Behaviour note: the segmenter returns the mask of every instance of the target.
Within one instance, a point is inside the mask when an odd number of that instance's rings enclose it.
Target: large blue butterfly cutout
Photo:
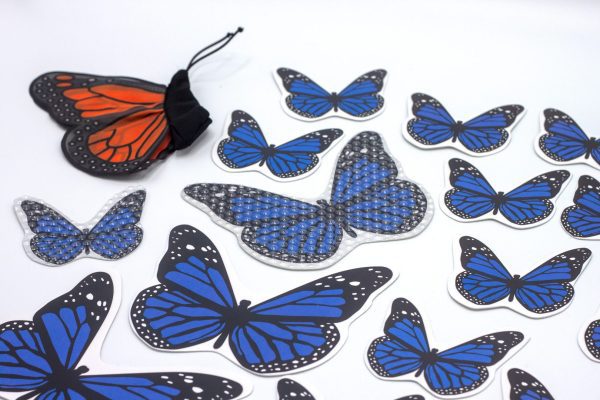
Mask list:
[[[357,230],[379,235],[378,237],[368,236],[358,239],[365,241],[399,239],[398,235],[411,236],[419,232],[429,222],[427,197],[417,184],[397,178],[398,170],[393,160],[385,151],[380,136],[373,132],[364,132],[355,136],[344,148],[338,160],[329,200],[319,200],[313,204],[246,186],[221,184],[197,184],[186,187],[184,193],[188,201],[206,211],[219,223],[228,222],[227,228],[235,232],[242,226],[241,240],[251,254],[291,263],[320,263],[321,268],[338,260],[332,256],[338,254],[338,259],[350,250],[351,246],[340,246],[345,233],[352,238],[357,238]]]
[[[488,182],[478,169],[466,161],[457,158],[449,160],[450,172],[449,182],[453,188],[445,193],[444,202],[446,209],[461,220],[485,219],[494,218],[499,212],[504,218],[499,222],[508,223],[515,227],[525,228],[534,224],[543,223],[553,213],[554,205],[550,200],[559,194],[563,184],[570,178],[570,173],[565,170],[559,170],[551,171],[536,177],[508,192],[497,192]]]
[[[546,387],[538,380],[527,372],[516,368],[513,368],[508,371],[507,376],[510,388],[509,400],[554,400],[554,399]]]
[[[364,119],[373,117],[382,110],[384,103],[384,98],[379,94],[383,88],[386,71],[381,69],[371,71],[364,74],[355,80],[339,93],[327,91],[303,74],[294,70],[280,67],[277,72],[284,90],[285,100],[284,110],[288,110],[295,116],[312,120],[325,117],[330,113],[337,114],[340,109],[347,116],[354,119]]]
[[[451,396],[463,394],[480,388],[490,377],[490,372],[487,367],[494,366],[504,358],[510,350],[523,341],[524,337],[521,332],[506,331],[489,334],[440,352],[435,348],[430,348],[421,315],[414,305],[404,298],[399,298],[394,301],[391,314],[387,320],[384,329],[385,335],[374,340],[369,347],[367,357],[371,368],[378,375],[385,378],[393,378],[415,373],[415,377],[424,376],[426,387],[438,395]]]
[[[171,350],[187,348],[214,340],[212,348],[219,349],[228,338],[228,345],[236,360],[242,367],[259,374],[279,374],[309,366],[327,357],[343,339],[335,324],[348,319],[361,310],[370,297],[390,281],[393,275],[390,269],[382,267],[368,267],[349,270],[321,278],[251,307],[248,300],[237,301],[219,251],[209,238],[191,226],[181,225],[171,231],[169,247],[159,266],[158,275],[159,285],[152,286],[138,295],[131,309],[131,321],[138,335],[151,347]]]
[[[573,200],[574,205],[567,207],[563,212],[561,218],[562,225],[567,232],[576,238],[589,239],[596,239],[600,238],[600,182],[589,175],[584,175],[579,178],[578,187]]]
[[[554,109],[546,109],[544,112],[544,133],[539,137],[536,150],[540,150],[543,155],[552,162],[559,163],[575,163],[577,162],[586,163],[596,168],[600,168],[600,138],[588,137],[586,134],[570,116],[561,111]]]
[[[0,392],[27,392],[18,399],[57,400],[184,400],[231,399],[240,395],[244,388],[238,383],[221,377],[187,372],[163,372],[99,375],[88,374],[89,368],[79,363],[108,315],[113,300],[113,285],[110,276],[105,273],[95,273],[88,276],[70,291],[45,305],[34,316],[33,321],[18,320],[0,324]]]
[[[584,343],[589,353],[596,361],[600,361],[600,318],[590,323],[587,327],[584,333]]]
[[[81,256],[92,253],[104,259],[115,260],[123,257],[135,250],[141,242],[143,235],[142,229],[137,225],[140,219],[146,194],[145,190],[138,190],[124,196],[101,217],[95,225],[81,229],[55,210],[39,201],[28,199],[17,201],[16,207],[18,215],[23,216],[20,220],[23,227],[26,232],[24,243],[27,253],[35,255],[34,260],[53,265],[61,265],[72,261]]]
[[[428,95],[421,93],[412,94],[413,105],[412,110],[413,118],[409,120],[406,126],[409,140],[418,146],[423,148],[444,147],[453,147],[472,155],[483,155],[488,154],[503,147],[510,139],[509,132],[525,109],[519,105],[506,105],[492,109],[466,122],[456,121],[448,112],[439,101]],[[463,146],[455,146],[457,140]]]
[[[218,157],[223,164],[230,168],[235,169],[245,168],[259,163],[259,167],[265,164],[273,175],[279,178],[293,178],[307,173],[315,168],[319,161],[318,154],[327,150],[331,144],[341,136],[343,132],[338,129],[325,129],[304,135],[278,146],[268,144],[256,120],[246,112],[237,110],[232,113],[231,122],[228,128],[228,138],[221,141],[218,146],[217,151]]]
[[[455,288],[467,301],[475,305],[484,306],[491,305],[507,298],[510,303],[515,299],[528,311],[536,315],[541,315],[554,312],[569,304],[574,294],[574,289],[571,283],[578,277],[591,255],[591,251],[586,248],[573,249],[562,253],[546,261],[539,266],[523,276],[517,275],[511,275],[491,249],[480,241],[472,237],[464,236],[459,241],[462,253],[460,259],[464,271],[458,274],[455,279]]]

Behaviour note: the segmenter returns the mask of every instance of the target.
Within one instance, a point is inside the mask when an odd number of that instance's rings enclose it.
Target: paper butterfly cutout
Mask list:
[[[559,195],[564,183],[570,178],[570,173],[565,170],[559,170],[551,171],[536,177],[508,192],[497,192],[479,171],[476,167],[463,160],[455,158],[449,161],[450,172],[449,177],[449,183],[453,188],[445,193],[442,203],[446,206],[441,208],[451,217],[462,222],[490,219],[494,219],[505,224],[519,229],[531,227],[545,223],[553,213],[555,206],[550,200]]]
[[[127,255],[137,248],[143,237],[143,232],[139,224],[146,195],[145,190],[129,190],[121,193],[109,201],[96,217],[86,224],[78,224],[71,221],[53,208],[42,201],[31,198],[23,198],[15,200],[15,210],[25,233],[23,245],[27,254],[35,261],[52,266],[61,265],[75,260],[82,257],[90,257],[108,260],[117,260]]]
[[[570,116],[556,109],[545,109],[542,116],[544,130],[537,139],[535,150],[543,159],[555,164],[573,164],[582,163],[587,164],[595,168],[600,169],[600,138],[594,137],[589,137]]]
[[[383,89],[385,77],[387,73],[384,69],[373,70],[362,75],[351,83],[339,93],[327,91],[303,74],[294,70],[286,68],[279,68],[276,72],[276,80],[282,92],[282,106],[285,112],[293,117],[304,120],[311,121],[335,115],[355,120],[363,120],[375,117],[383,111],[384,99],[380,94]]]
[[[90,361],[90,355],[86,353],[90,346],[101,347],[95,342],[102,342],[102,337],[96,338],[111,309],[114,289],[112,279],[108,274],[100,272],[89,275],[69,292],[48,303],[35,313],[32,321],[21,320],[8,322],[0,325],[0,392],[8,396],[20,395],[19,399],[58,400],[103,400],[108,399],[131,400],[179,400],[234,399],[243,393],[240,383],[217,376],[186,372],[160,372],[95,375],[87,373],[94,367],[93,363],[82,364],[82,360]]]
[[[252,168],[274,179],[287,180],[291,178],[304,177],[315,170],[319,163],[318,155],[326,152],[332,143],[342,136],[342,130],[336,129],[325,129],[306,134],[278,146],[268,144],[255,118],[243,111],[237,110],[232,113],[227,133],[227,137],[219,142],[214,153],[217,165],[226,167],[230,170],[236,171]],[[263,164],[266,165],[271,174],[264,173]]]
[[[302,385],[295,381],[291,379],[286,378],[278,381],[277,388],[279,400],[316,400],[314,396]]]
[[[404,298],[398,298],[393,302],[392,311],[385,324],[384,330],[385,335],[374,340],[368,349],[367,360],[373,372],[380,377],[390,379],[409,379],[405,375],[415,373],[415,380],[432,393],[442,396],[463,396],[482,389],[493,380],[493,374],[505,356],[525,339],[521,332],[507,331],[489,334],[440,352],[435,348],[430,348],[423,321],[419,312],[413,304]]]
[[[531,317],[546,317],[564,310],[570,303],[574,295],[574,289],[571,284],[577,279],[583,269],[588,263],[592,253],[588,248],[573,249],[554,256],[523,276],[511,274],[489,247],[473,237],[463,236],[459,241],[461,249],[460,262],[462,269],[451,284],[450,292],[455,299],[462,304],[475,309],[504,306]],[[521,307],[512,302],[516,299]]]
[[[338,324],[357,317],[373,295],[392,282],[393,272],[385,267],[367,267],[348,270],[321,278],[251,307],[248,300],[237,301],[222,258],[214,243],[201,232],[190,226],[183,225],[174,228],[170,233],[169,249],[161,261],[157,275],[160,284],[148,288],[138,295],[131,309],[131,321],[139,337],[151,347],[166,350],[201,350],[195,346],[206,343],[205,349],[215,351],[225,345],[221,352],[245,369],[260,375],[274,375],[298,371],[313,366],[333,355],[346,338]]]
[[[538,380],[527,372],[516,368],[511,368],[507,374],[507,378],[509,385],[509,400],[554,400],[554,399],[546,387]]]
[[[412,117],[407,123],[404,135],[407,140],[418,147],[428,149],[435,148],[452,147],[473,156],[480,156],[492,154],[505,148],[510,140],[510,132],[521,116],[524,109],[521,105],[506,105],[492,109],[466,122],[455,120],[437,99],[422,93],[414,93],[412,97]]]
[[[235,233],[242,246],[248,253],[266,263],[290,269],[313,269],[326,267],[336,262],[360,243],[385,240],[395,240],[414,236],[423,230],[431,218],[432,207],[425,192],[417,184],[404,180],[392,158],[385,151],[381,137],[375,132],[364,132],[357,135],[346,144],[339,157],[330,192],[326,195],[330,200],[321,199],[313,202],[302,201],[250,187],[222,184],[195,184],[184,188],[184,199],[209,214],[213,220]]]
[[[582,350],[583,350],[587,357],[596,362],[600,362],[600,318],[596,317],[595,319],[584,327],[583,331],[580,335],[579,343]]]
[[[578,188],[574,196],[573,201],[575,204],[566,208],[561,215],[561,222],[564,229],[572,236],[579,239],[600,239],[600,182],[589,175],[584,175],[579,178]]]
[[[104,76],[67,72],[52,72],[43,74],[34,80],[30,87],[30,94],[37,105],[46,111],[58,123],[68,128],[62,140],[63,153],[72,165],[89,174],[100,176],[122,175],[134,173],[146,168],[158,160],[164,159],[174,151],[188,147],[210,124],[209,112],[201,106],[191,92],[188,72],[198,62],[226,45],[241,29],[233,33],[229,33],[222,39],[206,47],[194,56],[185,70],[179,70],[172,78],[168,86],[128,77]],[[201,57],[201,54],[222,43],[219,48]]]

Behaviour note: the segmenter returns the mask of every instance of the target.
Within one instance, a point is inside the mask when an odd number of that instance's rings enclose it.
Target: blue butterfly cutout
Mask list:
[[[587,327],[584,333],[584,343],[589,353],[595,361],[600,361],[600,318],[590,323]]]
[[[477,156],[489,154],[498,150],[508,143],[510,138],[509,133],[524,110],[521,105],[506,105],[492,109],[466,122],[456,121],[448,112],[439,101],[428,95],[421,93],[412,94],[412,113],[414,117],[408,121],[406,127],[407,139],[421,148],[448,147],[454,147],[469,154]],[[463,146],[455,146],[457,140]]]
[[[259,167],[265,164],[273,175],[278,178],[291,178],[300,176],[314,169],[319,162],[318,154],[327,150],[331,144],[341,136],[343,132],[338,129],[325,129],[304,135],[278,146],[268,144],[256,120],[246,112],[237,110],[232,113],[231,122],[228,128],[228,138],[220,141],[217,150],[218,157],[223,164],[230,168],[235,169],[245,168],[259,163]]]
[[[239,383],[216,376],[185,372],[161,372],[96,375],[88,374],[89,368],[79,363],[104,322],[111,308],[114,288],[110,276],[105,273],[94,273],[84,279],[69,292],[48,303],[35,314],[32,321],[21,320],[8,322],[0,325],[0,392],[25,393],[18,399],[57,400],[184,400],[231,399],[240,395],[244,389]]]
[[[600,168],[600,138],[589,137],[570,116],[561,111],[554,109],[547,109],[543,111],[544,119],[544,131],[538,139],[536,150],[550,161],[556,163],[586,163],[596,168]]]
[[[516,368],[513,368],[508,371],[507,376],[510,388],[509,400],[554,400],[554,399],[546,387],[538,380],[527,372]]]
[[[573,249],[562,253],[544,262],[539,266],[523,276],[517,275],[511,275],[491,249],[480,241],[472,237],[465,236],[460,238],[461,254],[460,261],[465,271],[458,274],[455,279],[455,289],[469,302],[478,306],[484,306],[491,305],[507,298],[510,303],[515,299],[529,312],[535,315],[542,315],[554,312],[561,309],[570,303],[574,294],[574,289],[571,284],[579,275],[591,256],[591,251],[586,248]]]
[[[394,161],[385,151],[380,135],[373,132],[363,132],[351,139],[344,148],[338,160],[329,200],[319,200],[313,204],[246,186],[221,184],[194,184],[183,189],[187,200],[206,211],[219,223],[227,223],[227,228],[237,233],[242,226],[241,242],[251,254],[278,260],[275,265],[286,263],[320,263],[319,268],[331,264],[348,252],[352,246],[340,246],[345,233],[352,238],[358,238],[357,230],[379,235],[379,237],[367,236],[362,241],[388,240],[415,235],[429,222],[427,195],[417,185],[409,181],[397,179],[398,170]]]
[[[383,88],[384,82],[387,72],[381,69],[370,71],[360,76],[339,93],[327,91],[303,74],[294,70],[280,67],[277,71],[285,96],[285,110],[290,111],[292,115],[304,119],[312,120],[325,117],[330,113],[337,114],[340,110],[344,112],[345,116],[355,119],[364,119],[373,117],[383,110],[384,98],[379,94]]]
[[[421,315],[414,305],[404,298],[398,298],[393,302],[391,314],[387,320],[384,329],[385,335],[374,340],[369,347],[367,355],[369,365],[376,374],[385,378],[394,378],[413,373],[417,377],[424,376],[426,387],[436,394],[446,396],[460,395],[480,388],[490,377],[490,372],[487,367],[495,366],[516,346],[525,339],[521,332],[507,331],[489,334],[440,352],[435,348],[430,348]]]
[[[575,204],[566,208],[563,212],[561,218],[562,225],[567,232],[576,238],[587,239],[596,239],[600,238],[600,182],[589,175],[584,175],[579,178],[578,187],[573,200]]]
[[[302,385],[295,381],[291,379],[285,378],[278,381],[277,387],[279,400],[315,400],[315,397]]]
[[[209,238],[191,226],[183,225],[174,228],[170,233],[169,249],[161,261],[157,275],[160,283],[145,290],[138,295],[131,309],[131,321],[138,335],[151,347],[172,350],[183,349],[213,341],[212,348],[219,349],[228,338],[228,345],[237,362],[244,368],[258,374],[279,374],[309,366],[329,356],[343,338],[336,324],[351,318],[362,309],[371,296],[389,282],[393,275],[390,269],[382,267],[371,267],[352,269],[321,278],[251,307],[248,300],[237,301],[219,251]]]
[[[34,260],[53,265],[61,265],[72,261],[79,257],[92,253],[104,259],[115,260],[123,257],[135,250],[141,242],[143,235],[142,229],[137,225],[140,219],[146,194],[145,190],[137,190],[126,195],[117,202],[92,226],[81,229],[55,210],[39,201],[29,199],[17,200],[16,205],[17,214],[21,216],[20,221],[26,233],[24,244],[27,254],[35,256]]]
[[[445,209],[452,213],[448,215],[457,217],[462,220],[486,219],[493,218],[499,213],[505,218],[497,220],[518,228],[523,228],[542,223],[553,213],[554,205],[550,200],[559,194],[563,185],[570,177],[570,173],[565,170],[559,170],[551,171],[536,177],[508,192],[497,192],[488,182],[478,169],[466,161],[457,158],[449,160],[450,172],[450,184],[453,188],[445,193],[444,199]]]

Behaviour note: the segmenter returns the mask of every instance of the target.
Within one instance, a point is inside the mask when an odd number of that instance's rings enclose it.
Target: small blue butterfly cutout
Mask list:
[[[111,207],[105,214],[101,216],[95,224],[87,224],[83,227],[71,222],[57,211],[40,201],[32,199],[17,200],[15,206],[17,214],[26,234],[24,245],[27,253],[36,261],[51,265],[61,265],[72,261],[82,256],[95,256],[103,259],[112,260],[119,259],[127,255],[137,248],[143,237],[143,231],[138,225],[141,216],[146,195],[145,190],[137,190],[126,194]]]
[[[406,180],[398,179],[398,169],[394,161],[385,151],[381,137],[375,132],[364,132],[357,135],[347,143],[338,159],[329,199],[321,199],[314,202],[307,202],[246,186],[221,184],[197,184],[186,187],[184,193],[186,200],[205,211],[215,220],[238,235],[244,249],[256,257],[272,259],[274,265],[290,267],[321,268],[332,264],[361,242],[402,239],[419,233],[428,224],[431,214],[426,194],[418,185]],[[373,234],[358,237],[362,232]]]
[[[523,333],[511,331],[497,332],[480,337],[443,351],[430,347],[422,318],[419,312],[413,304],[404,298],[398,298],[393,302],[392,311],[385,324],[384,331],[385,335],[374,340],[369,347],[367,355],[369,365],[377,375],[386,378],[396,378],[415,373],[416,378],[423,377],[425,381],[424,387],[438,395],[447,396],[454,396],[480,389],[487,382],[493,380],[489,367],[497,367],[500,361],[516,346],[524,340]]]
[[[286,68],[278,68],[277,73],[285,97],[283,102],[284,108],[290,115],[301,119],[313,120],[333,115],[338,115],[357,120],[371,118],[377,115],[382,111],[384,104],[384,98],[379,94],[382,90],[387,72],[381,69],[371,71],[362,75],[351,83],[339,93],[327,91],[303,74],[294,70]]]
[[[511,274],[489,247],[473,237],[465,236],[460,238],[461,255],[460,261],[464,271],[457,275],[454,282],[456,291],[471,304],[477,306],[489,306],[504,300],[511,302],[516,299],[532,316],[541,316],[561,310],[571,302],[574,294],[574,289],[572,285],[579,275],[591,256],[591,251],[586,248],[573,249],[562,253],[544,262],[539,266],[523,276]]]
[[[310,366],[330,356],[344,338],[336,325],[358,314],[372,296],[386,285],[393,277],[392,271],[383,267],[369,267],[346,270],[314,281],[253,306],[249,300],[237,301],[220,253],[212,241],[201,232],[190,226],[182,225],[171,230],[168,250],[160,263],[157,275],[160,284],[148,288],[138,295],[131,309],[131,321],[138,335],[151,347],[167,350],[185,349],[210,341],[215,350],[226,344],[239,365],[257,374],[280,374]]]
[[[554,212],[554,205],[551,200],[560,193],[563,185],[570,177],[570,173],[565,170],[559,170],[551,171],[536,177],[508,192],[497,192],[489,183],[476,167],[463,160],[455,158],[449,161],[450,172],[449,181],[453,188],[445,193],[443,200],[445,206],[443,210],[448,212],[451,217],[465,221],[483,219],[494,219],[517,228],[527,228],[544,222]],[[504,218],[496,218],[499,214]]]
[[[588,355],[592,357],[593,360],[600,362],[600,319],[596,319],[589,324],[586,328],[584,333],[583,342],[588,352]]]
[[[563,112],[555,109],[546,109],[543,113],[544,123],[543,121],[544,131],[538,139],[537,143],[536,150],[542,157],[551,162],[558,164],[585,163],[593,167],[600,169],[600,138],[596,137],[589,137],[570,116]]]
[[[527,372],[516,368],[513,368],[508,371],[507,376],[510,388],[509,400],[554,400],[554,399],[546,387],[538,380]]]
[[[328,149],[333,142],[340,138],[343,132],[338,129],[325,129],[304,135],[278,146],[268,144],[256,120],[246,112],[237,110],[232,113],[231,122],[228,128],[228,138],[219,142],[217,149],[218,159],[227,167],[233,169],[241,169],[257,165],[261,166],[265,164],[274,177],[284,179],[298,177],[312,171],[318,166],[319,160],[318,154],[322,153]]]
[[[577,190],[573,199],[574,205],[567,207],[563,212],[561,218],[562,225],[567,232],[573,236],[580,239],[600,239],[600,182],[591,176],[585,175],[580,177]]]
[[[419,147],[426,148],[453,147],[471,155],[478,156],[490,154],[503,149],[510,139],[510,131],[514,126],[525,109],[519,105],[506,105],[492,109],[466,122],[455,120],[437,99],[422,93],[412,94],[412,112],[413,118],[409,120],[406,126],[406,136],[409,141]]]
[[[232,399],[238,397],[244,390],[238,382],[216,376],[185,372],[160,372],[94,375],[89,373],[91,367],[79,364],[106,319],[112,304],[114,287],[110,276],[105,273],[94,273],[84,279],[69,292],[48,303],[34,314],[33,321],[19,320],[0,324],[0,393],[25,393],[18,399],[57,400],[181,400]]]

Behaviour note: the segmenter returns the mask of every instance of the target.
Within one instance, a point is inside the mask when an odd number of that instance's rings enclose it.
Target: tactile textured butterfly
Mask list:
[[[52,266],[65,264],[81,257],[91,257],[109,260],[119,259],[127,255],[137,248],[143,237],[143,232],[139,224],[146,195],[145,190],[134,189],[120,193],[108,202],[94,219],[84,224],[78,224],[69,220],[59,212],[42,201],[31,198],[20,198],[15,201],[15,211],[25,232],[25,237],[23,243],[26,253],[35,261]]]
[[[341,137],[343,130],[335,129],[325,129],[306,134],[280,145],[276,146],[267,142],[256,120],[244,111],[237,110],[232,113],[225,139],[221,140],[215,148],[214,157],[217,165],[226,167],[231,170],[237,171],[252,168],[274,179],[287,180],[291,178],[304,177],[316,169],[319,163],[318,155],[324,153],[334,141]],[[267,175],[261,167],[265,164],[271,173]]]
[[[561,216],[561,222],[564,229],[573,236],[579,239],[600,239],[600,182],[591,176],[584,175],[579,178],[578,187],[573,199],[574,205],[565,208]]]
[[[70,291],[50,302],[34,314],[33,321],[19,320],[0,324],[0,392],[9,398],[47,400],[218,400],[238,398],[243,392],[243,387],[238,382],[217,376],[186,372],[161,372],[106,374],[96,375],[87,373],[92,369],[100,369],[98,359],[102,341],[97,335],[105,321],[110,324],[112,318],[107,318],[111,309],[114,289],[112,279],[108,274],[99,272],[89,275]]]
[[[552,163],[559,164],[569,164],[584,163],[596,168],[600,169],[600,138],[594,137],[589,137],[570,116],[563,112],[555,109],[547,109],[543,111],[542,119],[543,121],[543,131],[537,140],[535,148],[537,153],[544,159]]]
[[[54,120],[68,128],[62,140],[63,153],[73,166],[87,173],[99,176],[132,174],[146,168],[157,160],[163,159],[171,153],[189,146],[210,124],[209,112],[200,105],[190,90],[189,71],[198,62],[226,45],[241,29],[233,33],[229,33],[222,39],[208,46],[194,56],[185,70],[179,70],[172,78],[168,86],[128,77],[103,76],[68,72],[52,72],[43,74],[34,80],[30,87],[30,95],[39,107],[47,111]],[[200,55],[220,43],[220,47],[202,57]]]
[[[600,318],[593,321],[586,326],[580,339],[580,343],[581,347],[586,355],[591,359],[596,362],[600,362]]]
[[[321,199],[314,202],[307,202],[250,187],[222,184],[195,184],[184,188],[184,198],[210,215],[213,220],[235,233],[242,246],[248,253],[266,263],[292,269],[310,269],[323,268],[336,262],[360,243],[385,240],[396,240],[414,236],[423,230],[431,218],[432,207],[423,189],[416,184],[402,178],[394,161],[385,151],[381,137],[375,132],[363,132],[351,139],[341,152],[331,186],[331,192],[326,194],[329,200]]]
[[[508,371],[507,376],[509,395],[509,400],[554,400],[553,397],[545,386],[537,379],[528,373],[520,369],[513,368]]]
[[[183,225],[174,228],[170,233],[169,248],[160,263],[157,276],[160,283],[144,290],[137,297],[131,309],[131,321],[139,337],[151,347],[166,350],[205,350],[218,351],[247,370],[262,375],[284,374],[314,366],[332,356],[345,339],[348,326],[367,306],[375,295],[392,282],[393,274],[390,269],[382,267],[369,267],[346,270],[314,281],[253,306],[249,300],[237,301],[222,258],[213,241],[191,226]]]
[[[303,74],[294,70],[286,68],[279,68],[276,72],[276,80],[282,92],[282,107],[290,116],[304,120],[315,120],[335,115],[355,120],[363,120],[374,117],[383,111],[384,99],[380,94],[383,89],[385,77],[387,73],[384,69],[373,70],[362,75],[351,83],[339,93],[327,91]]]
[[[475,166],[463,160],[455,158],[449,161],[450,172],[448,181],[453,188],[444,194],[442,203],[446,206],[441,208],[451,217],[463,222],[489,219],[493,219],[516,228],[528,228],[545,223],[553,213],[555,208],[551,200],[560,193],[564,183],[569,179],[570,173],[565,170],[555,170],[540,175],[530,180],[508,192],[497,192]]]
[[[466,122],[454,119],[437,99],[422,93],[414,93],[412,97],[412,118],[407,121],[406,128],[403,132],[405,137],[410,143],[425,149],[448,147],[454,148],[473,156],[480,156],[492,154],[505,148],[510,140],[510,132],[521,116],[524,109],[521,105],[506,105],[492,109]]]
[[[285,378],[278,381],[277,388],[279,400],[315,400],[315,397],[302,385],[291,379]]]
[[[462,304],[476,309],[498,307],[507,307],[530,317],[547,317],[563,310],[569,305],[574,295],[574,289],[572,285],[588,262],[592,253],[588,248],[576,248],[557,255],[546,261],[523,276],[511,274],[489,247],[473,237],[463,236],[458,240],[461,248],[460,263],[462,268],[451,284],[450,291],[453,297]],[[521,307],[512,302],[516,299]]]
[[[482,336],[441,352],[434,348],[430,348],[422,317],[414,305],[404,298],[398,298],[393,302],[392,311],[385,324],[384,331],[385,335],[374,340],[368,349],[367,360],[373,372],[380,377],[390,379],[404,379],[415,380],[433,393],[443,396],[459,396],[473,393],[482,389],[493,380],[493,374],[507,354],[524,340],[523,333],[512,331],[498,332]],[[415,372],[414,378],[404,376]],[[424,377],[425,383],[421,382]]]

